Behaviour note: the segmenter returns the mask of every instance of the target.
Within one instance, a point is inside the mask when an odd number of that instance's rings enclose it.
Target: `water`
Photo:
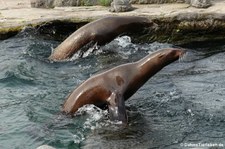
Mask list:
[[[225,145],[225,118],[225,98],[225,70],[225,46],[223,42],[212,42],[183,45],[187,50],[188,54],[185,59],[171,64],[153,77],[133,96],[126,103],[129,119],[129,126],[125,128],[119,124],[108,121],[108,113],[90,105],[80,109],[74,118],[63,115],[60,111],[66,96],[80,83],[96,73],[124,63],[135,61],[160,48],[172,47],[175,45],[158,43],[146,44],[133,44],[127,36],[119,38],[106,45],[94,53],[85,53],[83,58],[77,58],[76,54],[70,61],[50,63],[47,58],[50,54],[52,48],[57,46],[59,42],[43,38],[28,30],[23,32],[12,38],[6,40],[0,41],[0,116],[0,149],[34,149],[43,144],[47,144],[58,149],[71,148],[118,148],[122,149],[131,148],[183,148],[182,145],[205,143],[219,143]]]

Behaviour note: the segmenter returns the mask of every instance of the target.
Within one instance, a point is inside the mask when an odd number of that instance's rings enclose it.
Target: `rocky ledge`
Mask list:
[[[133,5],[132,5],[135,9],[132,11],[120,13],[115,13],[109,12],[109,7],[99,6],[66,7],[56,7],[52,9],[31,8],[30,1],[18,0],[9,0],[5,1],[1,1],[0,10],[0,39],[6,39],[16,34],[26,27],[34,27],[41,33],[46,34],[49,36],[56,36],[56,34],[63,34],[66,36],[81,26],[89,22],[99,18],[112,15],[129,16],[144,16],[152,20],[160,26],[156,31],[146,30],[142,35],[134,35],[139,42],[150,42],[154,41],[178,43],[183,43],[193,41],[216,39],[225,39],[225,1],[221,0],[214,0],[211,7],[204,9],[196,8],[184,3],[164,4]]]

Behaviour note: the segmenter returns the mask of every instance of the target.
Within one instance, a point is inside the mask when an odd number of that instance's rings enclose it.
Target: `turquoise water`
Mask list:
[[[47,144],[58,149],[71,148],[165,148],[179,148],[183,145],[202,143],[216,143],[225,144],[225,118],[225,78],[225,46],[224,42],[191,43],[187,45],[181,46],[188,50],[188,54],[184,59],[170,65],[157,74],[152,78],[133,96],[126,103],[128,108],[129,122],[129,126],[125,128],[117,124],[110,122],[107,117],[107,111],[102,111],[93,106],[87,106],[81,109],[74,118],[61,114],[61,107],[67,95],[80,83],[96,73],[124,63],[135,61],[158,49],[166,47],[174,47],[170,44],[153,43],[151,44],[133,44],[128,37],[119,38],[106,45],[94,53],[86,52],[83,58],[79,58],[75,55],[70,61],[50,63],[47,58],[50,54],[52,48],[57,46],[59,42],[47,39],[37,35],[31,30],[27,30],[20,33],[16,36],[6,40],[0,41],[0,118],[0,149],[34,149],[43,144]]]

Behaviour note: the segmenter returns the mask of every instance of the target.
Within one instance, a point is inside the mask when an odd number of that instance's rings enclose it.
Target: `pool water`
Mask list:
[[[212,143],[225,146],[225,64],[225,46],[224,42],[199,42],[186,44],[181,46],[187,50],[187,55],[183,59],[171,64],[158,73],[153,77],[132,96],[126,103],[128,114],[129,124],[126,128],[119,124],[109,121],[107,111],[103,111],[91,105],[86,106],[80,109],[73,118],[62,114],[61,109],[63,103],[70,92],[82,82],[94,74],[114,67],[129,62],[137,61],[148,54],[161,48],[174,47],[174,45],[165,43],[135,44],[126,36],[120,37],[93,53],[87,51],[82,58],[77,54],[69,60],[61,62],[52,62],[48,61],[48,57],[51,53],[52,49],[57,46],[61,42],[43,38],[35,34],[32,29],[23,31],[14,37],[9,39],[0,41],[0,128],[0,149],[34,149],[40,145],[47,144],[58,149],[71,148],[118,148],[123,149],[130,148],[182,148],[188,145],[208,143]]]

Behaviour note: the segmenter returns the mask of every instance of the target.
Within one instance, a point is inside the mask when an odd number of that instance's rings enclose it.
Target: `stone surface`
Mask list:
[[[80,4],[79,0],[54,0],[54,6],[57,7],[73,6],[79,6]]]
[[[123,12],[131,10],[132,6],[131,8],[130,3],[135,4],[155,4],[174,3],[187,3],[194,7],[201,8],[206,8],[210,6],[211,6],[211,0],[129,0],[114,0],[111,5],[111,7],[110,11],[115,12]],[[31,0],[31,7],[40,8],[52,8],[56,7],[75,6],[87,6],[102,5],[106,5],[101,3],[105,2],[102,0]],[[109,1],[110,3],[110,0],[106,0],[105,1]]]
[[[105,0],[100,1],[102,0],[97,1],[99,0],[31,0],[31,7],[40,8],[52,8],[57,7],[74,6],[85,6],[89,5],[90,6],[99,5],[103,5],[105,4],[101,4]],[[129,3],[136,4],[155,4],[172,3],[176,3],[176,2],[180,3],[184,3],[186,1],[182,0],[130,0],[130,2]],[[131,8],[131,6],[128,6],[128,3],[125,1],[129,1],[128,0],[114,0],[113,4],[111,4],[112,8],[112,11],[116,11],[117,12],[122,11],[120,12],[129,11]],[[122,5],[121,2],[124,1],[124,2]],[[193,3],[196,5],[196,2]],[[119,3],[117,2],[119,1]],[[200,1],[202,0],[199,0]]]
[[[40,8],[54,8],[54,0],[31,0],[31,7]]]
[[[51,8],[58,7],[75,6],[88,6],[97,5],[98,3],[98,1],[96,0],[31,0],[31,7],[38,8]]]
[[[131,0],[131,3],[134,4],[157,4],[172,3],[184,3],[184,1],[182,0]]]
[[[207,8],[212,5],[210,0],[190,0],[190,5],[197,8]]]
[[[56,7],[53,9],[43,9],[31,8],[30,4],[30,0],[5,0],[0,2],[0,39],[4,39],[13,35],[22,30],[25,26],[40,27],[55,21],[66,22],[71,22],[79,24],[86,23],[91,21],[97,19],[107,16],[113,15],[126,16],[144,16],[150,19],[159,24],[159,30],[155,33],[146,35],[148,39],[153,38],[149,35],[155,35],[154,39],[158,40],[159,39],[165,40],[167,42],[177,39],[185,38],[195,40],[195,38],[190,38],[189,35],[198,33],[199,32],[198,36],[202,38],[206,38],[211,35],[214,38],[225,38],[225,1],[221,0],[214,0],[212,6],[206,9],[199,9],[194,7],[190,7],[189,4],[182,3],[170,4],[162,4],[140,5],[132,5],[136,8],[132,11],[120,13],[112,13],[108,11],[109,7],[98,6],[84,7]]]
[[[111,7],[109,11],[112,12],[125,12],[133,10],[133,7],[131,5],[129,0],[113,0],[112,4],[111,2]]]

